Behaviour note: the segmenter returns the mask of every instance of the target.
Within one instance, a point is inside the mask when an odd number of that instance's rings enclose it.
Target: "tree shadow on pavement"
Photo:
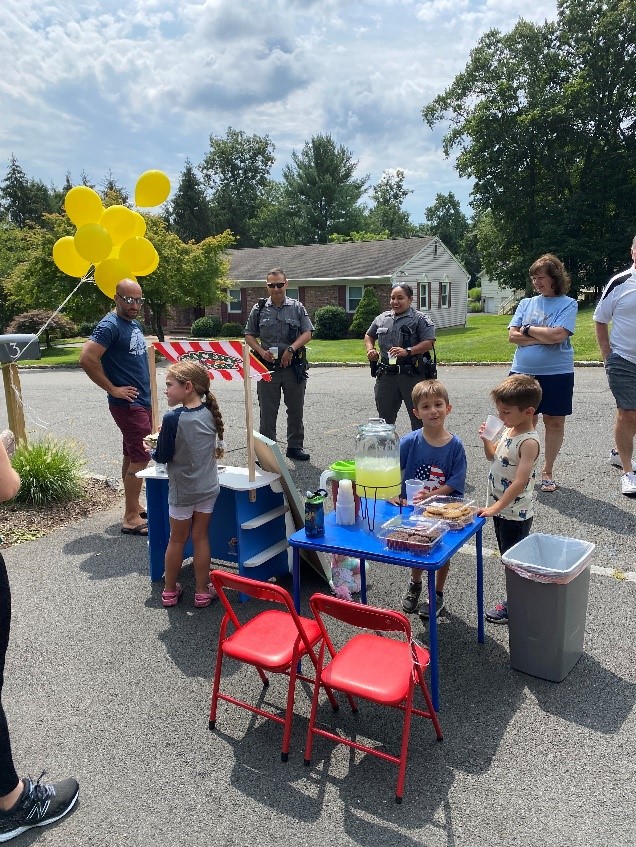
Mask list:
[[[72,540],[63,546],[62,550],[64,554],[76,556],[85,555],[86,557],[80,566],[80,570],[88,574],[92,579],[103,580],[117,578],[134,573],[149,574],[147,537],[125,535],[120,532],[121,524],[118,522],[106,528],[103,532],[89,534]]]

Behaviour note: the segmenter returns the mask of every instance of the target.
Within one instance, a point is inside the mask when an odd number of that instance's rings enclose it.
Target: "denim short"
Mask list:
[[[628,410],[636,410],[636,364],[612,352],[607,359],[605,367],[610,389],[616,401],[617,408]]]
[[[574,372],[552,375],[539,375],[531,374],[539,383],[542,389],[542,399],[535,413],[555,416],[567,416],[572,414],[572,404],[574,385]]]
[[[213,510],[218,494],[201,501],[195,504],[187,506],[183,506],[169,505],[169,517],[175,520],[190,520],[195,512],[207,514],[211,514]]]
[[[110,413],[122,434],[123,444],[123,455],[129,459],[132,464],[147,464],[150,458],[142,440],[152,432],[152,417],[150,408],[136,404],[122,405],[109,404]]]

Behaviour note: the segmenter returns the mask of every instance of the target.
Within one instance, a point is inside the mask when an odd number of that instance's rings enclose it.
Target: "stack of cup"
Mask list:
[[[339,525],[351,525],[355,524],[355,505],[352,481],[347,479],[343,479],[339,481],[338,492],[338,497],[336,503],[336,523]]]

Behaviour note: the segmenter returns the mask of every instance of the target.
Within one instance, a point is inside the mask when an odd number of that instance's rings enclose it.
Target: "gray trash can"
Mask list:
[[[595,545],[581,540],[538,533],[533,533],[509,549],[502,557],[506,570],[507,597],[509,620],[509,642],[511,666],[515,669],[546,680],[559,682],[564,679],[582,655],[588,599],[590,572],[589,560]]]

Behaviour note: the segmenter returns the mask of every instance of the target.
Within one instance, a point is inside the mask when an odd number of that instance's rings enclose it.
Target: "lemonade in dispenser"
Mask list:
[[[400,496],[401,482],[399,439],[393,424],[387,424],[383,418],[371,418],[367,423],[359,426],[356,438],[355,465],[355,479],[358,492],[362,497],[386,500]]]

